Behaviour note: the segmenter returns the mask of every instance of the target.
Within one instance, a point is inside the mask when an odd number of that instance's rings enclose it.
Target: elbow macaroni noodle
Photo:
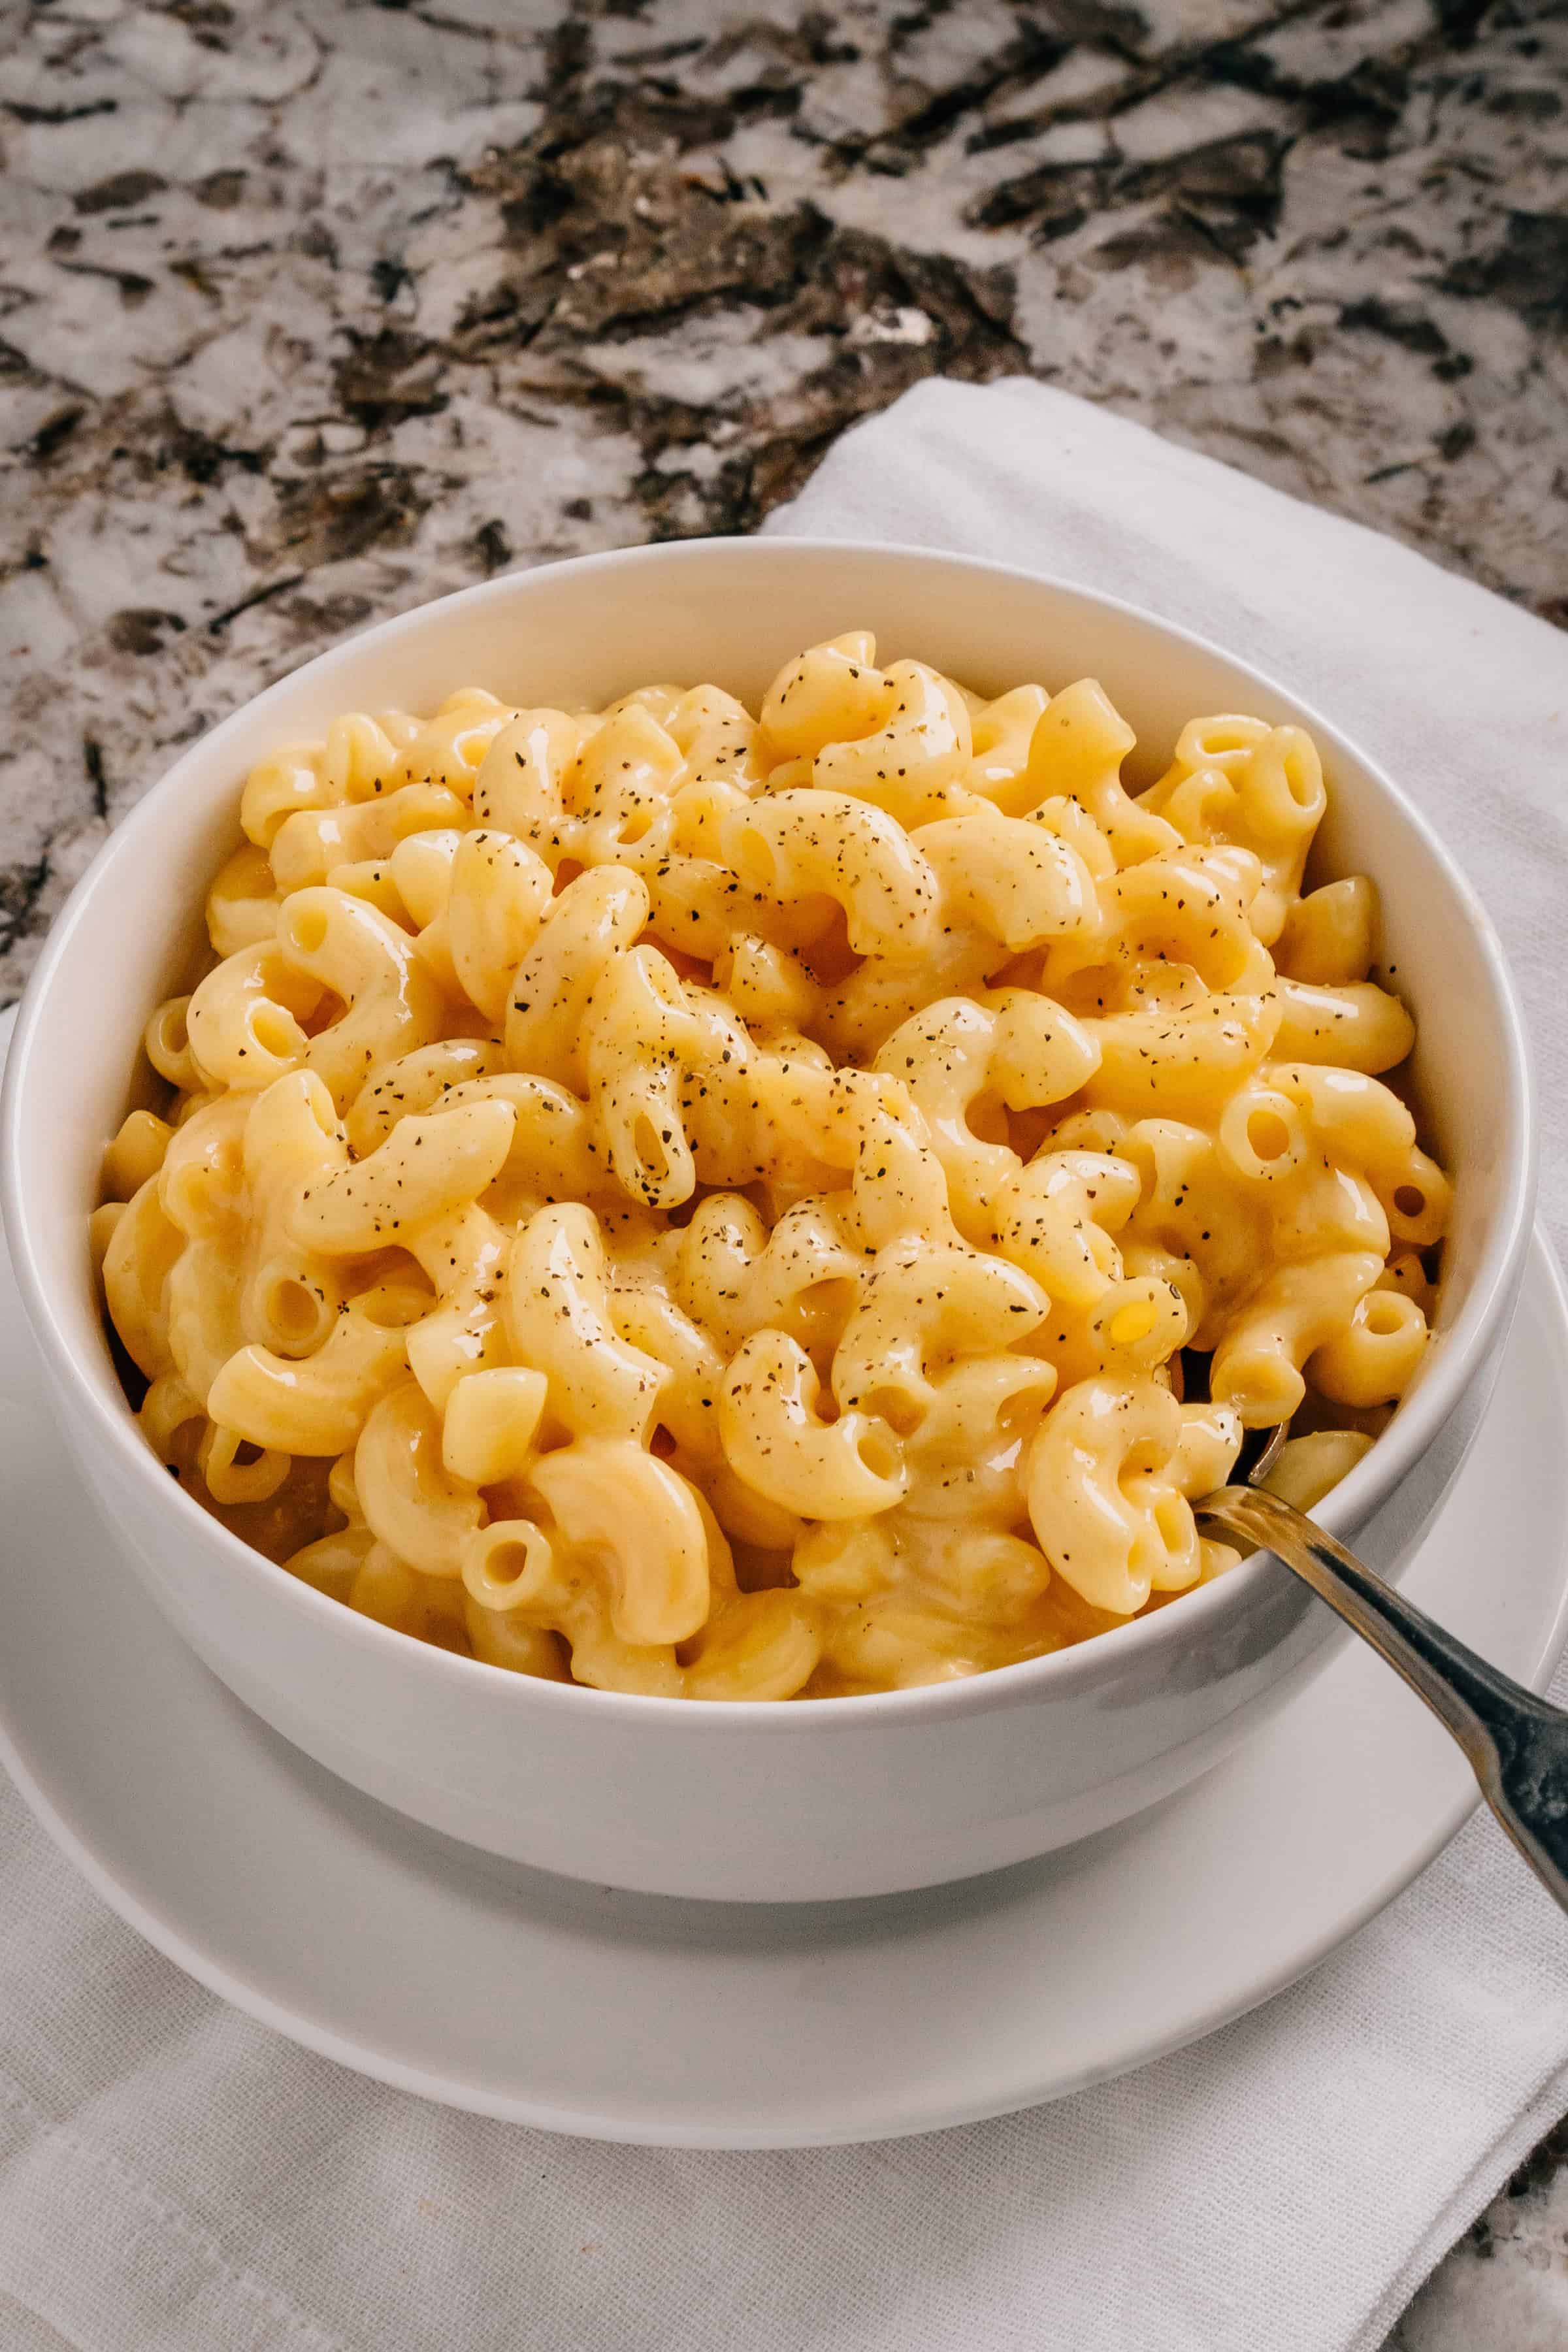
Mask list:
[[[658,1696],[756,1699],[858,1694],[969,1675],[1077,1643],[1224,1570],[1235,1555],[1198,1538],[1191,1503],[1227,1477],[1245,1428],[1296,1421],[1273,1482],[1310,1502],[1363,1452],[1421,1363],[1450,1188],[1384,1076],[1412,1045],[1405,1007],[1374,979],[1376,890],[1361,876],[1302,888],[1326,792],[1310,738],[1242,716],[1194,720],[1159,782],[1133,796],[1121,776],[1133,738],[1094,681],[981,698],[914,659],[879,668],[871,637],[851,632],[790,662],[754,716],[716,686],[644,688],[599,714],[512,709],[472,688],[431,718],[354,715],[255,770],[240,804],[245,839],[211,887],[206,968],[149,1022],[145,1051],[170,1099],[129,1117],[110,1147],[92,1240],[149,1442],[181,1481],[235,1530],[321,1591],[400,1631],[523,1674]]]

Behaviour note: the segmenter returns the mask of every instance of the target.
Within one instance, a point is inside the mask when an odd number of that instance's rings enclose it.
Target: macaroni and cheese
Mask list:
[[[850,1696],[971,1675],[1072,1644],[1222,1572],[1235,1555],[1198,1536],[1191,1501],[1226,1481],[1247,1428],[1294,1423],[1274,1480],[1310,1502],[1365,1450],[1422,1361],[1450,1188],[1385,1076],[1412,1047],[1410,1015],[1377,979],[1377,893],[1364,877],[1303,885],[1326,790],[1309,736],[1243,716],[1193,720],[1152,788],[1123,785],[1132,735],[1095,681],[981,696],[852,632],[790,661],[755,714],[717,686],[649,686],[595,713],[510,707],[474,688],[429,718],[356,713],[253,772],[239,806],[244,840],[211,884],[205,969],[145,1031],[165,1106],[132,1113],[110,1145],[93,1239],[147,1441],[184,1486],[239,1534],[325,1593],[405,1633],[518,1672],[620,1691],[717,1700]]]

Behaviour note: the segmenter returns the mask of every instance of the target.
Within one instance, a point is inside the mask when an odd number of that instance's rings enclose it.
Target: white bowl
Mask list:
[[[1416,1091],[1458,1190],[1436,1339],[1420,1379],[1384,1434],[1317,1514],[1384,1572],[1398,1574],[1433,1520],[1484,1412],[1524,1264],[1533,1197],[1534,1127],[1521,1019],[1493,931],[1461,875],[1394,785],[1317,714],[1233,657],[1145,614],[1067,583],[936,552],[804,541],[708,540],[600,556],[503,578],[373,628],[272,688],[192,748],[108,842],[59,918],[28,992],[9,1058],[0,1126],[5,1231],[67,1444],[123,1556],[204,1661],[281,1734],[351,1782],[426,1823],[514,1860],[637,1889],[713,1898],[773,1900],[870,1895],[948,1881],[1035,1855],[1130,1815],[1187,1783],[1281,1705],[1333,1645],[1337,1621],[1263,1554],[1155,1614],[1069,1650],[969,1680],[889,1695],[775,1705],[704,1704],[609,1694],[520,1677],[402,1637],[305,1586],[229,1535],[170,1480],[143,1442],[116,1378],[99,1314],[86,1239],[103,1146],[125,1110],[143,1021],[188,966],[209,877],[237,836],[237,792],[253,762],[355,707],[429,709],[458,684],[479,682],[509,699],[598,705],[648,679],[715,680],[754,701],[787,655],[853,625],[872,627],[887,655],[917,655],[984,690],[1096,675],[1136,730],[1152,777],[1188,717],[1237,708],[1311,730],[1331,785],[1322,871],[1369,870],[1383,891],[1387,950],[1419,1021]],[[63,1562],[26,1562],[13,1573],[69,1573]]]

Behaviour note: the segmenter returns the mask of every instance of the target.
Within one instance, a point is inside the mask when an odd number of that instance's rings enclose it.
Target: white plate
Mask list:
[[[1152,1814],[1047,1860],[929,1894],[807,1907],[721,1906],[636,1896],[526,1872],[419,1829],[329,1777],[270,1732],[195,1661],[121,1565],[71,1478],[42,1401],[7,1263],[0,1256],[0,1484],[6,1520],[0,1595],[0,1752],[33,1811],[104,1898],[163,1952],[221,1996],[311,2048],[402,2087],[468,2109],[574,2134],[679,2146],[794,2146],[911,2133],[1020,2108],[1118,2073],[1214,2029],[1297,1978],[1394,1896],[1454,1833],[1475,1800],[1460,1757],[1380,1661],[1348,1644],[1310,1688],[1235,1758]],[[1538,1237],[1493,1407],[1441,1524],[1405,1580],[1405,1590],[1493,1659],[1541,1686],[1564,1639],[1568,1312],[1551,1255]]]

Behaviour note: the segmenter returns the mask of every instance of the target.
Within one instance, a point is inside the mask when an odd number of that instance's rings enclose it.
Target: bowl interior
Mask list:
[[[1322,875],[1370,871],[1383,893],[1385,959],[1420,1024],[1414,1079],[1426,1136],[1458,1177],[1438,1345],[1391,1432],[1345,1486],[1381,1496],[1451,1403],[1461,1358],[1487,1335],[1522,1249],[1529,1201],[1528,1082],[1517,1016],[1495,940],[1473,895],[1423,825],[1331,726],[1241,663],[1140,613],[1072,586],[929,551],[776,541],[691,542],[595,558],[504,578],[380,625],[283,680],[192,748],[118,831],[78,889],[42,959],[10,1058],[5,1125],[6,1220],[24,1291],[56,1354],[121,1422],[128,1418],[102,1332],[84,1241],[103,1148],[127,1107],[142,1028],[150,1011],[187,972],[209,877],[237,839],[238,788],[254,761],[356,708],[431,709],[456,686],[478,682],[508,700],[597,706],[641,682],[717,680],[754,705],[781,663],[803,646],[858,625],[874,629],[883,656],[917,656],[986,692],[1037,679],[1054,691],[1084,674],[1098,677],[1138,734],[1140,780],[1159,772],[1184,720],[1233,709],[1309,726],[1323,756],[1331,804],[1316,862]]]

